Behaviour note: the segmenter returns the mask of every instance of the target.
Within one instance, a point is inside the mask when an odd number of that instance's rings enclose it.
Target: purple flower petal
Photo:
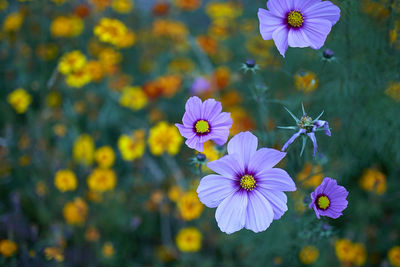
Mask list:
[[[259,28],[260,26],[260,31],[261,35],[264,40],[268,40],[272,39],[272,35],[274,31],[275,31],[277,27],[284,25],[283,18],[277,16],[271,12],[261,8],[258,11],[258,16],[260,23]]]
[[[249,200],[248,201],[246,219],[245,224],[245,228],[257,233],[258,232],[265,231],[269,226],[273,220],[274,214],[273,210],[268,200],[260,193],[256,190],[248,193]]]
[[[324,44],[327,37],[331,30],[332,25],[330,21],[323,19],[315,18],[317,19],[307,19],[307,21],[302,28],[310,41],[310,47],[314,49],[320,49]]]
[[[278,50],[283,57],[285,57],[285,53],[288,47],[288,30],[286,25],[285,25],[278,28],[273,32],[272,36],[275,44]]]
[[[314,126],[313,131],[315,131],[315,128],[320,128],[322,127],[326,130],[324,131],[326,135],[331,136],[331,131],[330,133],[329,125],[327,121],[320,120],[316,120],[314,123]]]
[[[238,158],[242,168],[243,169],[248,166],[248,164],[253,154],[256,152],[258,144],[258,140],[256,136],[255,136],[251,133],[247,131],[248,132],[242,132],[236,135],[230,140],[228,144],[227,149],[229,155],[237,154],[239,156]]]
[[[281,150],[281,151],[285,151],[289,145],[293,143],[300,135],[305,133],[306,131],[304,129],[300,129],[298,132],[291,136],[289,140],[285,143]]]
[[[270,190],[262,188],[259,188],[258,191],[268,200],[272,207],[274,214],[274,220],[280,219],[283,214],[288,210],[287,205],[287,196],[283,192],[275,190]]]
[[[304,0],[298,3],[298,9],[302,11],[303,12],[313,5],[314,5],[321,2],[321,0]]]
[[[313,144],[313,156],[315,156],[318,147],[316,138],[315,133],[311,132],[312,133],[307,133],[307,137],[308,135],[311,140],[312,140]]]
[[[328,1],[324,1],[311,5],[304,9],[304,13],[307,18],[314,19],[321,19],[328,20],[330,21],[332,26],[337,23],[340,17],[340,8]]]
[[[215,175],[211,174],[213,175],[208,175],[201,179],[200,183],[197,189],[198,196],[201,202],[205,205],[210,208],[214,208],[218,206],[222,201],[224,199],[230,195],[237,190],[236,181],[219,175]]]
[[[202,113],[201,117],[203,118],[207,118],[210,121],[212,121],[221,113],[222,109],[222,104],[214,99],[206,99],[202,104]]]
[[[181,135],[184,137],[190,139],[188,138],[193,138],[196,134],[194,133],[192,128],[188,128],[181,124],[176,123],[175,125],[178,129]]]
[[[258,150],[252,155],[252,156],[248,166],[248,169],[253,172],[257,173],[258,172],[262,172],[260,171],[270,169],[272,168],[277,164],[285,157],[286,153],[278,151],[279,150],[268,148],[262,148]]]
[[[217,221],[219,227],[221,231],[230,234],[239,230],[243,228],[245,224],[246,216],[246,211],[248,200],[247,192],[243,191],[237,191],[226,198],[221,202],[216,211],[215,217]]]
[[[257,174],[257,186],[267,189],[271,190],[288,191],[294,191],[296,190],[296,186],[292,179],[287,172],[281,169],[277,168],[273,168],[268,170],[263,170],[263,171]]]
[[[311,45],[311,43],[304,31],[296,29],[291,29],[289,30],[288,39],[288,45],[291,47],[307,47]]]
[[[191,122],[195,122],[201,115],[201,112],[202,102],[200,98],[196,96],[193,96],[189,98],[186,103],[185,106],[186,113],[188,113],[188,118]]]
[[[230,115],[232,114],[225,112],[223,112],[219,114],[209,122],[213,124],[213,128],[222,127],[230,127],[226,129],[228,129],[229,130],[233,122],[233,121]]]
[[[204,150],[204,146],[202,142],[201,141],[200,137],[195,135],[194,137],[186,140],[185,144],[190,148],[197,150],[199,152],[203,152]]]
[[[217,160],[213,161],[207,163],[207,167],[214,171],[215,172],[227,178],[236,179],[237,174],[241,172],[241,170],[236,158],[232,155],[226,155]]]
[[[290,10],[285,1],[286,0],[269,0],[267,3],[267,8],[276,16],[280,16],[278,17],[284,18],[287,12],[290,11]]]

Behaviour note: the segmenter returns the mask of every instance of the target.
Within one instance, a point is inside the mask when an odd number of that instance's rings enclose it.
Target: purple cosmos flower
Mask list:
[[[293,47],[310,47],[314,49],[318,49],[322,47],[332,27],[340,19],[340,9],[329,1],[311,0],[268,0],[267,5],[268,10],[259,8],[258,15],[260,23],[260,32],[264,40],[268,40],[273,39],[277,48],[284,58],[288,46]]]
[[[204,92],[208,91],[211,89],[211,85],[209,81],[205,78],[200,76],[201,77],[196,78],[193,82],[190,89],[191,94],[200,94]]]
[[[287,211],[287,198],[283,191],[295,191],[296,187],[292,179],[287,172],[281,169],[273,167],[285,157],[286,153],[274,149],[264,148],[257,150],[258,140],[256,136],[249,132],[242,132],[233,137],[229,142],[227,147],[228,155],[207,164],[209,168],[217,173],[205,176],[201,180],[197,190],[200,201],[208,207],[213,208],[217,207],[215,216],[219,227],[222,231],[229,234],[238,231],[244,227],[255,232],[265,231],[274,219],[278,219]]]
[[[216,144],[221,145],[225,144],[229,135],[229,130],[233,122],[230,116],[230,113],[222,112],[222,104],[214,99],[208,99],[202,102],[200,98],[196,96],[193,96],[188,99],[186,103],[185,110],[186,111],[183,117],[183,124],[175,124],[183,137],[187,138],[186,143],[187,146],[200,152],[203,152],[204,148],[204,143],[209,140],[213,140]]]
[[[348,202],[346,199],[349,193],[344,187],[337,184],[337,181],[328,177],[325,177],[321,184],[311,193],[311,197],[312,201],[309,205],[309,208],[315,209],[314,210],[318,219],[320,219],[320,216],[327,216],[331,218],[335,219],[341,216],[344,209],[346,209]]]
[[[304,107],[302,104],[303,116],[299,119],[291,112],[286,108],[285,108],[296,122],[297,126],[293,126],[277,127],[283,129],[288,129],[299,130],[295,134],[291,136],[289,140],[285,143],[281,150],[281,151],[285,151],[289,145],[293,143],[299,136],[308,136],[312,140],[313,144],[313,156],[315,156],[318,147],[316,138],[315,133],[317,131],[323,130],[327,136],[331,136],[331,134],[328,122],[319,119],[323,114],[323,112],[314,120],[305,113]],[[306,144],[306,138],[303,138],[303,142],[301,151],[300,156],[302,155]]]

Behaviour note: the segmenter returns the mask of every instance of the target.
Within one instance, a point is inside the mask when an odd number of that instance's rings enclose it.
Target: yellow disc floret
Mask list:
[[[210,132],[210,126],[208,122],[204,120],[201,120],[197,121],[195,125],[195,129],[198,134],[204,134]]]
[[[247,174],[241,177],[240,183],[241,187],[247,191],[250,191],[254,189],[256,185],[256,182],[253,176]]]
[[[304,19],[303,15],[298,10],[294,10],[289,13],[287,19],[289,25],[293,27],[301,27],[303,25]]]
[[[326,210],[330,205],[330,201],[328,197],[326,196],[322,196],[318,197],[317,201],[317,205],[319,209]]]

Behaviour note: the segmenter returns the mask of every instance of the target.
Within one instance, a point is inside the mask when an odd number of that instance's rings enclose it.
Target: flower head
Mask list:
[[[12,92],[7,96],[7,100],[9,104],[13,107],[18,114],[22,114],[25,113],[32,101],[32,97],[25,89],[19,88]]]
[[[150,129],[150,133],[149,135],[148,142],[150,149],[150,151],[153,155],[160,156],[165,152],[171,155],[176,155],[179,151],[183,140],[176,128],[165,121],[162,121]]]
[[[75,175],[71,170],[66,169],[64,170],[60,170],[56,173],[54,181],[56,188],[62,192],[70,191],[74,191],[77,187],[77,179]]]
[[[202,239],[202,235],[200,231],[197,228],[193,227],[187,227],[189,228],[184,228],[179,231],[176,237],[176,243],[179,250],[183,252],[196,252],[201,249]]]
[[[208,99],[203,102],[196,96],[190,97],[186,103],[185,109],[186,111],[183,117],[183,124],[175,124],[183,137],[187,138],[186,143],[187,146],[200,152],[204,152],[204,143],[209,140],[212,140],[219,145],[225,144],[229,135],[229,130],[232,125],[232,120],[230,116],[230,113],[222,112],[222,107],[221,103],[212,99]]]
[[[206,165],[218,174],[213,174],[206,176],[201,180],[197,191],[200,201],[208,207],[213,208],[217,207],[216,214],[216,218],[220,230],[229,234],[244,228],[257,232],[266,230],[274,219],[279,219],[287,210],[287,198],[283,191],[295,191],[296,187],[291,177],[284,170],[277,168],[273,168],[276,164],[284,158],[286,154],[277,150],[268,148],[262,148],[257,151],[258,140],[256,136],[249,132],[242,132],[231,139],[228,144],[228,154],[221,158],[215,161],[210,162]]]
[[[313,144],[313,156],[315,156],[318,147],[316,137],[315,132],[323,129],[326,135],[331,136],[331,134],[328,122],[318,119],[322,116],[323,112],[314,120],[305,113],[303,105],[303,115],[300,120],[287,109],[285,108],[296,122],[298,124],[295,126],[279,127],[277,128],[286,129],[298,130],[298,132],[296,133],[286,142],[282,148],[282,151],[285,151],[289,145],[293,143],[299,136],[304,136],[302,137],[308,136],[312,140]],[[303,138],[303,142],[301,151],[300,156],[301,156],[304,150],[306,143],[306,138]]]
[[[311,0],[269,0],[267,3],[268,10],[260,8],[258,12],[258,16],[260,23],[260,32],[264,40],[268,40],[273,39],[277,48],[283,57],[288,47],[310,47],[314,49],[318,49],[322,47],[333,25],[336,24],[340,17],[340,9],[329,1]]]
[[[347,199],[348,191],[344,187],[337,184],[337,181],[328,177],[325,177],[321,184],[311,194],[311,198],[312,202],[309,204],[309,208],[315,209],[314,210],[318,219],[320,219],[320,216],[327,216],[331,218],[335,219],[341,216],[343,210],[347,208],[348,203]]]

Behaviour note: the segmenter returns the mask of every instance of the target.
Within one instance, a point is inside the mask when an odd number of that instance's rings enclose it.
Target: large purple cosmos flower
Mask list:
[[[244,227],[255,232],[265,231],[274,219],[278,219],[287,211],[287,198],[283,191],[295,191],[296,187],[292,179],[287,172],[281,169],[273,167],[284,158],[286,154],[277,150],[268,148],[262,148],[257,151],[258,141],[256,136],[249,132],[242,132],[233,137],[229,142],[227,147],[228,155],[207,164],[209,168],[217,173],[205,176],[200,182],[197,191],[200,201],[208,207],[213,208],[217,207],[215,216],[219,227],[222,231],[229,234],[238,231]]]
[[[346,199],[349,193],[344,187],[337,184],[337,181],[328,177],[325,177],[321,184],[311,193],[311,197],[312,201],[308,207],[314,209],[316,215],[319,220],[321,216],[327,216],[335,219],[341,216],[344,209],[346,209],[348,202]]]
[[[230,113],[222,112],[222,107],[221,103],[213,99],[208,99],[202,102],[200,98],[194,95],[187,100],[185,108],[185,113],[182,120],[184,124],[175,124],[183,137],[187,138],[186,143],[187,146],[200,152],[203,152],[204,148],[204,141],[213,140],[216,144],[221,145],[225,144],[229,135],[229,130],[233,122]]]
[[[288,46],[293,47],[310,47],[314,49],[318,49],[322,47],[332,27],[340,19],[340,9],[329,1],[313,0],[268,0],[267,5],[268,10],[259,8],[258,15],[260,23],[260,32],[264,40],[268,40],[273,39],[277,48],[284,58]]]

